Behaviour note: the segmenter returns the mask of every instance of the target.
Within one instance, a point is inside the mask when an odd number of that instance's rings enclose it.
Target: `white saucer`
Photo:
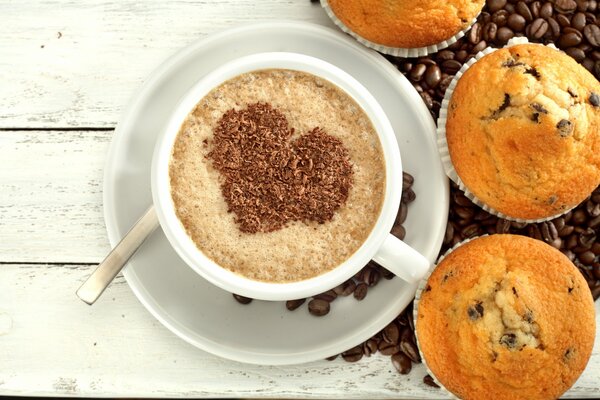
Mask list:
[[[339,32],[316,25],[298,22],[270,22],[244,26],[219,33],[197,42],[174,55],[155,71],[132,100],[121,119],[108,155],[104,185],[104,212],[110,243],[115,245],[151,202],[150,181],[150,164],[156,137],[179,98],[203,75],[225,62],[239,56],[268,51],[285,51],[301,53],[321,58],[345,70],[361,82],[380,102],[396,131],[405,170],[415,176],[416,201],[411,206],[405,226],[408,233],[406,241],[433,262],[441,246],[448,214],[449,198],[448,182],[437,153],[434,122],[420,97],[409,82],[382,57]],[[159,229],[143,246],[123,272],[127,282],[145,307],[170,330],[193,345],[222,357],[244,362],[262,364],[292,364],[322,359],[357,345],[379,331],[398,315],[413,298],[417,285],[404,284],[399,278],[382,282],[361,302],[348,298],[335,300],[330,315],[318,318],[311,316],[305,306],[293,312],[286,311],[284,303],[255,301],[247,306],[236,303],[230,294],[208,283],[180,260]]]

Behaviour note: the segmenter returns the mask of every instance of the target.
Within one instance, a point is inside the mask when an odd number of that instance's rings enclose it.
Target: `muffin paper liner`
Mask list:
[[[459,186],[460,190],[474,203],[489,213],[507,220],[525,223],[537,223],[552,220],[571,211],[576,206],[549,217],[537,219],[522,219],[509,216],[502,213],[487,205],[476,197],[464,184],[458,175],[452,163],[448,147],[446,135],[446,124],[448,116],[448,109],[451,97],[461,76],[474,64],[483,57],[499,49],[495,48],[488,47],[475,55],[474,57],[467,61],[456,74],[446,90],[437,121],[437,146],[446,175]],[[517,37],[510,40],[505,47],[511,47],[515,45],[529,43],[526,37]],[[548,45],[548,47],[558,50],[554,45]]]
[[[475,237],[466,239],[456,244],[449,249],[442,255],[438,259],[435,265],[419,283],[415,296],[413,307],[413,321],[415,328],[415,335],[414,335],[421,360],[427,371],[427,372],[444,393],[446,395],[454,399],[459,399],[456,395],[450,391],[441,383],[430,369],[428,365],[425,357],[421,350],[422,348],[419,342],[417,331],[417,320],[419,303],[423,292],[431,275],[437,267],[448,255],[459,247],[473,240],[483,237],[490,236],[486,234]]]
[[[323,8],[332,21],[343,31],[348,34],[349,34],[362,44],[379,52],[397,57],[409,58],[426,56],[429,54],[435,53],[450,46],[465,35],[476,21],[479,14],[474,18],[468,26],[453,36],[441,42],[429,46],[413,48],[409,48],[391,47],[383,45],[367,40],[355,32],[342,22],[334,13],[328,3],[328,0],[320,0]]]

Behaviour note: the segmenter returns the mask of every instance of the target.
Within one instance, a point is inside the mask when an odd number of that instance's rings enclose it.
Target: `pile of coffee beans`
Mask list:
[[[487,47],[502,47],[513,37],[524,36],[531,42],[553,44],[564,51],[600,79],[600,5],[598,0],[553,0],[549,1],[517,0],[487,0],[486,6],[469,32],[461,39],[446,49],[426,57],[416,58],[401,58],[386,56],[413,84],[434,118],[437,118],[445,92],[453,77],[467,60]],[[449,219],[440,255],[460,241],[484,234],[505,233],[519,234],[542,240],[561,251],[576,265],[587,281],[595,301],[600,297],[600,186],[591,196],[570,212],[551,221],[533,224],[515,223],[493,216],[472,203],[456,186],[452,184]],[[400,374],[410,373],[413,363],[421,363],[415,337],[411,303],[397,318],[373,337],[341,354],[345,361],[354,362],[378,352],[391,358],[392,364]],[[330,310],[330,304],[339,296],[353,295],[358,301],[364,299],[368,289],[376,285],[381,278],[390,279],[394,276],[372,261],[352,279],[336,288],[313,298],[308,302],[309,313],[318,316],[326,315]],[[406,218],[409,203],[416,198],[412,188],[413,178],[405,174],[403,183],[404,193],[393,233],[402,239],[406,233],[401,224]],[[287,301],[286,307],[293,311],[305,303],[306,299]],[[433,387],[438,387],[430,376],[426,375],[422,382]],[[252,300],[233,295],[239,302],[247,303]]]
[[[308,312],[316,317],[327,315],[331,309],[331,303],[339,297],[347,297],[351,295],[355,300],[360,301],[366,298],[369,289],[377,285],[381,279],[393,279],[395,275],[373,261],[371,261],[349,280],[332,289],[308,299],[297,299],[286,301],[286,310],[293,311],[299,308],[308,300]],[[401,202],[391,233],[401,240],[405,238],[406,231],[403,225],[407,217],[409,205],[416,199],[416,195],[412,188],[414,183],[414,177],[404,171],[402,184],[403,188]],[[248,304],[253,300],[233,293],[233,297],[239,302],[243,304]]]

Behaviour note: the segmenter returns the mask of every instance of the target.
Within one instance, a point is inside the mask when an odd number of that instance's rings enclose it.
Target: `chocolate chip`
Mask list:
[[[529,74],[533,76],[538,79],[542,77],[541,76],[538,70],[534,67],[527,67],[524,73],[527,74]]]
[[[597,94],[593,92],[590,95],[589,100],[590,104],[594,106],[595,107],[599,107],[600,105],[600,95]]]
[[[515,348],[517,343],[516,336],[516,335],[512,333],[508,333],[503,335],[500,339],[500,343],[510,349],[514,349]]]
[[[481,302],[477,302],[475,305],[469,306],[468,310],[467,311],[469,318],[473,321],[480,319],[484,314],[484,309]]]
[[[547,114],[548,114],[548,110],[546,110],[543,106],[538,103],[532,103],[531,106],[533,109],[540,113]]]
[[[561,137],[567,137],[571,134],[573,130],[573,126],[571,122],[569,120],[563,119],[561,120],[560,120],[556,126],[558,130]]]

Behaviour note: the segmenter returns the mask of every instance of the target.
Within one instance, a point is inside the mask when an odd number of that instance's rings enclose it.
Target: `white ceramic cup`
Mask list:
[[[176,107],[164,130],[157,141],[151,167],[151,183],[153,200],[160,224],[167,238],[180,257],[192,268],[207,280],[227,291],[251,298],[276,301],[304,298],[326,291],[348,280],[372,259],[405,281],[413,283],[421,279],[429,269],[430,263],[426,258],[390,233],[400,204],[403,178],[400,153],[393,129],[384,111],[367,89],[347,73],[335,66],[317,58],[294,53],[273,52],[251,55],[236,59],[218,68],[195,84]],[[220,84],[243,73],[264,69],[288,69],[310,73],[331,82],[343,90],[355,100],[367,114],[379,136],[385,158],[386,182],[385,195],[380,215],[367,239],[351,257],[332,270],[316,277],[291,283],[272,283],[255,281],[234,273],[218,265],[218,260],[212,260],[202,253],[188,235],[176,214],[170,190],[169,164],[175,139],[185,119],[203,97]]]

